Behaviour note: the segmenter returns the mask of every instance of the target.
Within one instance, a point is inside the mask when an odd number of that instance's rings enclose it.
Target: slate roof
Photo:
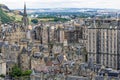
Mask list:
[[[4,42],[0,42],[0,46],[1,48],[4,44]]]
[[[35,57],[41,57],[42,55],[42,53],[40,52],[36,52],[32,55]]]
[[[89,78],[80,76],[68,76],[66,80],[91,80]]]
[[[22,48],[22,53],[26,53],[27,51],[25,47]]]
[[[57,58],[58,62],[61,63],[62,63],[63,59],[64,61],[64,56],[62,55],[58,55]]]

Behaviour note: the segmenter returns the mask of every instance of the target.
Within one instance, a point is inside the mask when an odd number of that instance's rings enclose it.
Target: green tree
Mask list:
[[[13,65],[12,71],[10,73],[11,76],[14,77],[20,77],[22,75],[22,71],[16,64],[14,67]]]
[[[31,70],[27,70],[22,72],[22,76],[28,76],[33,72]]]
[[[35,24],[39,23],[38,22],[38,19],[32,19],[31,22]]]
[[[1,74],[0,77],[3,78],[6,76],[3,74]]]
[[[10,76],[15,77],[13,78],[25,76],[31,76],[29,75],[33,72],[30,70],[23,71],[16,65],[14,66],[13,67],[11,73],[10,71]]]

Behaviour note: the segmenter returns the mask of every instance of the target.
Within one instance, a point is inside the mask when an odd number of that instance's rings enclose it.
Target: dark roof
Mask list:
[[[26,38],[19,40],[22,42],[29,42],[29,39],[24,39]]]
[[[26,53],[27,51],[25,47],[22,48],[22,53]]]
[[[44,61],[45,63],[48,62],[48,57],[44,57]]]
[[[14,50],[19,51],[20,50],[20,46],[14,45],[12,45],[11,48],[16,49]]]
[[[0,42],[0,47],[2,47],[4,43],[2,42]]]
[[[64,61],[64,56],[62,55],[58,55],[57,58],[58,62],[61,63],[62,63],[63,59]]]

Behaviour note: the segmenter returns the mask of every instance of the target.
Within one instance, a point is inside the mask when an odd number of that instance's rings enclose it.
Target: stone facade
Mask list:
[[[6,62],[3,56],[2,57],[2,53],[0,53],[0,76],[1,74],[6,75]]]
[[[91,23],[89,20],[87,25],[87,22],[86,24],[88,27],[88,54],[89,52],[88,57],[91,58],[89,57],[93,58],[93,59],[95,63],[99,63],[107,67],[110,67],[116,69],[120,69],[120,64],[119,60],[120,54],[119,55],[120,51],[119,49],[120,45],[119,46],[120,40],[119,42],[120,36],[119,37],[120,32],[120,27],[119,29],[120,24],[119,26],[120,21],[112,20],[104,20],[106,21],[98,20],[91,20]]]

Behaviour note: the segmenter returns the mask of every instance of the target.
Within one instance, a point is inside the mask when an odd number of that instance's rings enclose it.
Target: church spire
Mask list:
[[[23,25],[27,27],[29,25],[29,21],[27,15],[26,3],[24,1],[24,7],[23,18],[22,19]]]
[[[24,16],[27,16],[26,7],[26,3],[24,1]]]

